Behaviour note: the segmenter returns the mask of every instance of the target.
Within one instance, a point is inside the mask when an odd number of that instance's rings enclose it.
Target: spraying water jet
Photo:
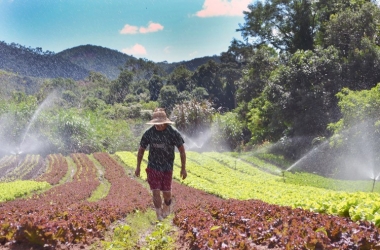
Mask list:
[[[55,91],[54,93],[53,91],[52,93],[48,95],[46,99],[40,104],[32,116],[27,126],[23,135],[22,140],[18,148],[22,148],[25,142],[25,140],[28,134],[31,127],[34,123],[40,112],[46,107],[50,106],[52,102],[56,95]]]
[[[24,128],[19,135],[19,132],[15,133],[4,133],[0,135],[0,151],[1,155],[7,154],[16,155],[18,160],[22,154],[33,153],[38,153],[44,147],[43,142],[39,139],[38,135],[32,131],[33,126],[42,111],[47,108],[54,102],[54,98],[56,97],[56,93],[52,92],[39,105],[34,112],[29,120],[24,127]],[[2,124],[5,124],[4,131],[10,131],[15,128],[17,129],[20,123],[11,113],[4,113],[0,118],[1,125],[0,127],[3,128]],[[12,127],[12,124],[17,124],[17,126]],[[15,138],[12,137],[16,134]]]

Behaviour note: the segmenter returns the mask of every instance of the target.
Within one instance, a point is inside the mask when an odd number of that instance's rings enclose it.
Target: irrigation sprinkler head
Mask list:
[[[375,177],[377,178],[373,178],[372,192],[374,192],[375,185],[376,181],[379,176]]]

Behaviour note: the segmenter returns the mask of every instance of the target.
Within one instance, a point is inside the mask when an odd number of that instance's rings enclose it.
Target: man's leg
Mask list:
[[[172,200],[171,191],[163,191],[164,204],[163,205],[163,218],[165,218],[170,214],[171,210],[171,204]]]
[[[172,185],[172,181],[173,171],[166,171],[165,173],[164,171],[163,184],[162,186],[164,203],[163,206],[163,217],[165,218],[169,215],[171,211],[172,195],[171,191]]]
[[[147,175],[147,180],[150,186],[150,188],[152,192],[153,199],[153,203],[155,207],[157,217],[158,221],[163,219],[162,214],[162,201],[160,192],[161,186],[161,174],[159,171],[149,168],[146,169]]]
[[[156,211],[157,218],[160,222],[163,218],[162,209],[162,201],[160,192],[162,191],[158,190],[152,190],[153,196],[153,201]]]

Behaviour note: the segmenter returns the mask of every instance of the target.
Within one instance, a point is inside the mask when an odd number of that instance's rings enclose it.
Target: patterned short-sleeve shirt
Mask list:
[[[148,167],[155,169],[159,171],[172,171],[174,162],[175,154],[175,147],[179,148],[184,144],[184,140],[179,131],[170,125],[169,124],[165,130],[159,131],[153,126],[147,130],[146,130],[141,139],[140,146],[146,149],[149,145]]]

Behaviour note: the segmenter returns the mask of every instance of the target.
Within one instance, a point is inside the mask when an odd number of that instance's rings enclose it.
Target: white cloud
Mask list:
[[[136,34],[138,31],[138,27],[136,26],[132,26],[128,24],[126,24],[120,32],[120,34]]]
[[[253,1],[251,0],[205,0],[204,4],[203,5],[202,10],[198,11],[195,15],[199,17],[225,16],[242,16],[244,10],[248,10],[248,5]]]
[[[143,34],[148,33],[155,32],[165,29],[163,28],[165,27],[158,23],[149,22],[147,27],[139,27],[126,24],[125,25],[121,31],[120,29],[120,34],[135,34],[139,33]]]
[[[170,46],[168,46],[164,48],[164,52],[167,54],[170,54],[171,52],[171,48],[173,47]]]
[[[127,48],[122,49],[122,52],[126,54],[133,55],[146,55],[147,53],[147,52],[144,46],[140,45],[141,44],[136,43],[133,47]]]
[[[139,29],[140,33],[145,33],[156,32],[164,29],[164,28],[161,24],[157,23],[149,22],[148,27],[144,28],[146,27],[140,27]]]
[[[188,55],[192,58],[194,58],[198,53],[198,51],[194,51],[192,52]]]

